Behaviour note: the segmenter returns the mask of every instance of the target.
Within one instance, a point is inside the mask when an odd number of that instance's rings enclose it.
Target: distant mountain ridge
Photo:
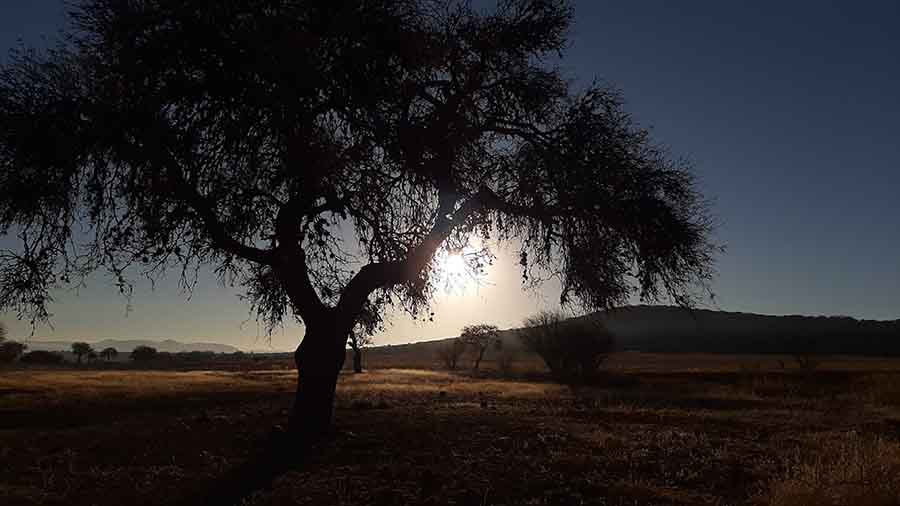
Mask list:
[[[875,356],[900,356],[900,320],[865,320],[842,316],[781,316],[702,309],[691,310],[670,306],[635,305],[589,314],[572,319],[602,322],[614,336],[616,349],[622,350],[658,353],[794,354],[798,353]],[[433,355],[451,338],[400,345],[372,347],[370,353],[409,357]],[[505,349],[520,349],[522,345],[518,338],[520,329],[508,329],[499,333]]]
[[[129,340],[106,339],[94,342],[86,340],[96,351],[109,347],[115,348],[119,353],[127,353],[139,346],[149,346],[155,348],[160,352],[177,353],[199,351],[205,351],[219,353],[232,353],[240,350],[233,346],[215,343],[185,343],[169,339],[160,341],[152,340]],[[29,340],[25,342],[31,350],[62,351],[70,351],[73,341],[51,341]]]

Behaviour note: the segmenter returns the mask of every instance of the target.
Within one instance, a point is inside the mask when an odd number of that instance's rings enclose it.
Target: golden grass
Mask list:
[[[784,476],[772,481],[758,498],[759,503],[774,506],[895,506],[900,504],[900,444],[880,437],[865,436],[854,431],[841,434],[837,437],[817,437],[807,454],[799,453],[790,461]]]

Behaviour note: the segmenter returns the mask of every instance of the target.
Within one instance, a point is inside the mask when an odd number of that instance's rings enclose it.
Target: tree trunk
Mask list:
[[[354,373],[362,373],[363,370],[362,365],[362,359],[361,350],[358,346],[352,349],[353,353],[353,367]]]
[[[474,370],[478,372],[480,364],[484,356],[486,349],[487,348],[479,348],[479,352],[476,358],[474,365]]]
[[[336,386],[339,373],[344,364],[347,333],[342,327],[334,322],[328,324],[308,324],[302,341],[295,352],[295,361],[298,371],[298,383],[289,425],[290,434],[305,443],[314,441],[326,435],[331,430]]]

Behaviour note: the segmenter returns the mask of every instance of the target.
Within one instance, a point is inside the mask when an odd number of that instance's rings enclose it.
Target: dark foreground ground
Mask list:
[[[332,443],[243,502],[249,505],[307,504],[312,505],[565,505],[812,504],[885,505],[900,503],[900,362],[831,360],[813,372],[797,370],[774,359],[688,357],[668,361],[656,355],[616,360],[604,384],[574,390],[545,381],[481,377],[420,370],[380,370],[342,377],[336,414],[338,434]],[[0,372],[0,505],[148,505],[191,504],[246,460],[277,424],[283,424],[295,378],[290,371],[203,372],[58,370]]]

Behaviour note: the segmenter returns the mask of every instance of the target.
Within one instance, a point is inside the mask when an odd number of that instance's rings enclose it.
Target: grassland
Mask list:
[[[373,505],[512,505],[773,504],[779,506],[844,504],[876,506],[900,503],[900,360],[830,359],[813,371],[800,370],[784,357],[619,354],[609,361],[609,374],[596,386],[572,388],[545,381],[535,363],[517,363],[517,375],[506,379],[490,369],[480,375],[413,369],[373,369],[361,375],[343,375],[339,387],[336,415],[338,434],[302,464],[244,502],[250,505],[302,504]],[[0,504],[120,505],[188,504],[250,456],[286,416],[295,376],[286,370],[210,371],[21,370],[0,372]]]

